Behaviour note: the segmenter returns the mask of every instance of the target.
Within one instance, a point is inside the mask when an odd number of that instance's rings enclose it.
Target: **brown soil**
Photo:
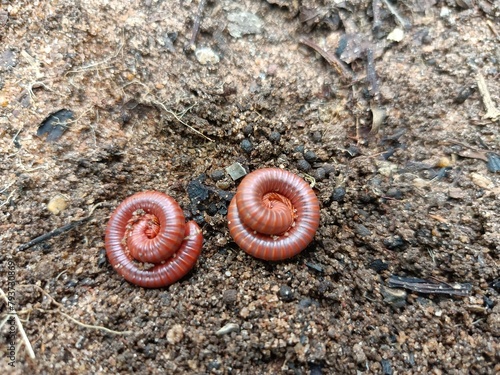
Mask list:
[[[499,302],[500,176],[495,166],[500,148],[499,3],[491,0],[418,0],[391,3],[400,19],[391,13],[385,1],[207,1],[193,53],[188,47],[199,2],[189,1],[3,1],[0,13],[0,193],[1,289],[8,292],[36,356],[32,360],[17,330],[14,367],[9,366],[10,321],[2,326],[0,373],[268,374],[371,374],[493,374],[499,372],[500,306]],[[233,193],[239,184],[226,174],[218,181],[213,176],[237,161],[250,171],[269,166],[282,167],[312,181],[321,205],[321,223],[314,242],[296,258],[275,263],[256,260],[237,248],[229,236],[225,218],[226,196],[212,192],[204,203],[188,197],[188,185],[195,179],[214,191]],[[112,211],[126,196],[148,189],[169,193],[180,203],[187,216],[200,222],[206,243],[196,268],[181,281],[164,289],[148,290],[127,283],[106,262],[103,230]],[[74,118],[57,141],[36,134],[39,127],[50,114],[65,108]],[[18,247],[41,235],[87,217],[72,229],[18,252]],[[344,71],[301,42],[312,41],[334,58],[339,51]],[[389,286],[390,276],[425,279],[426,283],[406,282],[407,290]],[[478,89],[482,76],[492,98],[489,105]],[[251,33],[238,37],[238,20],[246,15],[244,23]],[[402,38],[390,33],[397,28],[404,31]],[[2,321],[8,306],[2,302]]]

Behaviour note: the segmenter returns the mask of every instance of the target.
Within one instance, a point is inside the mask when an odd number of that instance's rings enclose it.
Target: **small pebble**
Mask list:
[[[237,300],[237,294],[238,294],[236,289],[228,289],[223,292],[222,300],[224,304],[230,305],[234,304]]]
[[[253,146],[249,139],[245,139],[240,143],[240,147],[247,153],[249,153],[253,150]]]
[[[396,308],[403,307],[406,305],[406,298],[407,294],[406,291],[398,289],[389,288],[382,286],[381,287],[381,293],[384,298],[384,302],[385,302],[391,305]]]
[[[51,199],[47,205],[47,208],[52,214],[57,215],[66,209],[68,205],[68,199],[64,196],[60,194],[58,194]]]
[[[179,324],[174,324],[167,332],[167,340],[169,344],[174,345],[175,345],[181,342],[184,336],[184,331],[183,326]]]
[[[253,124],[247,124],[242,130],[243,134],[246,136],[248,136],[252,134],[254,129],[253,126]]]
[[[216,332],[216,336],[220,336],[231,333],[232,332],[238,332],[239,330],[239,325],[235,323],[229,323],[227,324]]]
[[[400,251],[405,250],[406,246],[404,241],[400,236],[396,235],[387,238],[383,240],[383,243],[386,248],[390,250],[396,251]]]
[[[331,164],[325,164],[321,167],[325,170],[326,175],[328,176],[335,173],[335,166]]]
[[[217,170],[211,173],[211,179],[216,182],[222,180],[225,176],[225,174],[223,170]]]
[[[326,172],[324,168],[320,167],[314,171],[313,176],[317,181],[321,181],[326,178]]]
[[[195,52],[195,56],[199,63],[203,65],[208,65],[206,64],[214,65],[219,63],[220,59],[218,55],[211,48],[205,47],[204,47],[197,49]]]
[[[322,135],[320,131],[316,131],[314,132],[313,132],[312,136],[312,140],[317,143],[321,141],[322,139]]]
[[[282,285],[279,290],[279,297],[283,300],[288,302],[293,300],[294,298],[294,294],[291,288],[287,285]]]
[[[307,172],[311,170],[311,166],[309,162],[308,162],[304,159],[302,159],[298,161],[297,164],[298,169],[304,172]]]
[[[246,175],[246,171],[240,163],[236,162],[226,168],[226,171],[233,180],[235,181],[240,178]]]
[[[332,200],[338,202],[343,202],[345,197],[346,193],[345,189],[342,187],[339,187],[335,188],[332,194]]]
[[[317,156],[315,152],[310,150],[309,150],[305,152],[304,155],[305,160],[311,163],[316,161],[317,160]]]
[[[302,153],[303,154],[305,149],[304,145],[299,145],[294,148],[294,152]]]
[[[279,143],[280,139],[281,139],[281,135],[280,133],[276,131],[272,131],[269,137],[269,140],[274,143]]]

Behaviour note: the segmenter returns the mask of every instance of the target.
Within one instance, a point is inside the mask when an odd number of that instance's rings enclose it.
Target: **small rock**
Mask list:
[[[240,143],[240,147],[247,153],[249,153],[253,150],[253,146],[250,140],[246,139],[245,139]]]
[[[311,163],[316,161],[317,160],[317,156],[315,152],[310,150],[309,150],[305,152],[304,155],[305,160]]]
[[[239,330],[240,329],[238,324],[234,323],[229,323],[227,324],[216,332],[216,336],[220,336],[234,332],[238,332]]]
[[[237,11],[228,14],[227,18],[229,22],[227,28],[230,35],[234,38],[240,38],[244,35],[251,34],[261,34],[263,26],[263,21],[259,17],[254,14],[249,12],[245,12]]]
[[[405,249],[406,245],[404,241],[400,236],[396,235],[397,236],[392,236],[387,238],[383,240],[383,243],[386,248],[390,250],[397,251],[401,251]]]
[[[47,205],[47,208],[52,214],[57,215],[66,209],[68,205],[68,198],[62,194],[58,194],[51,198],[51,199]]]
[[[362,237],[366,237],[371,235],[371,231],[363,225],[361,224],[355,224],[354,228],[357,234]]]
[[[381,293],[384,298],[384,302],[385,302],[391,305],[396,308],[404,307],[406,304],[406,298],[407,294],[404,290],[388,288],[383,286],[381,286]]]
[[[216,182],[221,180],[223,179],[225,175],[224,171],[220,170],[215,170],[217,171],[212,172],[211,177],[212,180]]]
[[[320,131],[316,131],[314,132],[313,132],[312,136],[312,140],[317,143],[321,141],[322,139],[322,135]]]
[[[279,132],[275,131],[271,132],[271,133],[269,137],[269,140],[274,143],[279,143],[279,142],[281,138],[281,134]]]
[[[202,47],[195,50],[195,56],[199,63],[203,65],[209,65],[207,64],[213,65],[218,64],[220,60],[219,56],[210,48],[208,47]]]
[[[338,202],[343,202],[346,194],[345,188],[341,187],[336,187],[338,188],[335,188],[332,194],[332,200]]]
[[[184,336],[184,330],[182,325],[178,324],[176,324],[169,329],[167,333],[167,340],[169,344],[174,345],[175,345],[181,342]]]
[[[311,166],[309,162],[308,162],[304,159],[302,159],[298,161],[297,164],[298,169],[304,172],[307,172],[311,170]]]
[[[287,285],[282,285],[279,290],[279,297],[283,300],[287,302],[292,301],[294,298],[294,294],[291,288]]]
[[[240,178],[246,175],[247,173],[246,171],[240,163],[236,162],[226,168],[226,171],[233,180],[235,181]]]
[[[243,134],[246,136],[248,136],[252,134],[254,129],[253,126],[253,124],[247,124],[242,130]]]
[[[326,172],[324,168],[320,167],[321,168],[318,168],[314,171],[313,176],[316,180],[317,181],[321,181],[325,179],[326,177]]]
[[[237,300],[237,294],[238,294],[236,289],[228,289],[223,292],[222,300],[226,305],[230,305],[234,304]]]

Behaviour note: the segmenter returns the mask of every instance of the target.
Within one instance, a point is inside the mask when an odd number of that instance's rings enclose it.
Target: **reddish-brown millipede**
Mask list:
[[[111,216],[106,228],[105,243],[106,251],[109,262],[120,275],[133,284],[148,288],[155,288],[167,286],[179,280],[193,268],[200,254],[203,241],[202,233],[198,225],[193,221],[186,223],[182,210],[173,198],[163,193],[154,191],[145,191],[133,195],[125,199],[116,209]],[[135,261],[153,263],[151,268],[143,268],[137,265]]]
[[[230,234],[238,246],[252,256],[266,260],[280,260],[292,257],[304,250],[312,240],[319,225],[320,212],[318,199],[309,185],[302,179],[293,173],[276,168],[267,168],[255,171],[246,176],[238,187],[237,191],[228,208],[228,223]]]

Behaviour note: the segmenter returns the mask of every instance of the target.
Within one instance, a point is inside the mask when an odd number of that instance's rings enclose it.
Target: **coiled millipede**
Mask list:
[[[235,195],[228,208],[228,223],[230,234],[238,246],[249,254],[257,258],[276,261],[292,257],[304,250],[313,239],[319,225],[320,213],[319,202],[313,190],[305,181],[293,173],[277,168],[267,168],[255,171],[247,175],[240,184]]]
[[[202,233],[198,225],[193,221],[186,223],[182,210],[174,199],[166,194],[154,191],[145,191],[133,195],[125,199],[116,209],[111,216],[107,225],[105,239],[106,252],[109,262],[118,273],[129,282],[142,287],[155,288],[167,286],[179,280],[193,268],[201,252],[203,241]],[[145,265],[138,265],[137,262],[155,264],[149,268]]]

